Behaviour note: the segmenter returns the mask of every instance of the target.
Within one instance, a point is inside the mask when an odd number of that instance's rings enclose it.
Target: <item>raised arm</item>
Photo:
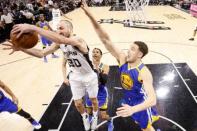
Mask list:
[[[120,64],[124,64],[126,61],[126,57],[124,53],[118,48],[113,45],[111,40],[109,36],[104,30],[97,22],[93,15],[90,12],[87,5],[86,4],[84,0],[81,1],[83,1],[82,4],[81,8],[83,9],[86,15],[87,15],[91,22],[94,28],[100,39],[108,51],[118,60]]]

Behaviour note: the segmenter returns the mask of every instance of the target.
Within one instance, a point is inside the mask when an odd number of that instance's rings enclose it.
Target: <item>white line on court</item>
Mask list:
[[[181,129],[182,131],[186,131],[186,129],[185,129],[180,125],[174,121],[168,118],[163,116],[159,116],[159,117],[168,121],[172,123]]]
[[[176,67],[176,66],[172,60],[170,58],[163,54],[155,51],[150,51],[152,52],[160,55],[163,56],[169,60],[178,74],[187,88],[193,98],[196,103],[197,103],[197,99],[195,98],[193,93],[185,81],[183,77]]]
[[[46,105],[46,107],[43,112],[39,119],[38,120],[39,122],[48,108],[52,101],[55,97],[61,87],[61,86],[60,84],[57,90],[54,94],[54,95],[50,101],[48,105]],[[34,129],[31,130],[34,131]]]

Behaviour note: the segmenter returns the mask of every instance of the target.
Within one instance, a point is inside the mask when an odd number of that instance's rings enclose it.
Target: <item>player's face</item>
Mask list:
[[[93,49],[92,54],[92,58],[95,59],[101,59],[102,56],[99,50],[97,49]]]
[[[43,21],[44,21],[44,16],[40,16],[40,20]]]
[[[128,52],[127,58],[127,62],[134,62],[139,58],[141,58],[142,54],[140,50],[139,49],[138,45],[134,44],[132,44],[129,49]]]
[[[71,32],[68,28],[64,22],[60,22],[58,26],[58,30],[59,34],[60,34],[66,37],[69,37]]]

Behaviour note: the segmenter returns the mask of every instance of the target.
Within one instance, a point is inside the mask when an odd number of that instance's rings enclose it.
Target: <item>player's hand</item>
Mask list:
[[[10,55],[14,53],[15,51],[19,51],[21,49],[13,45],[11,41],[7,41],[1,44],[7,47],[2,48],[4,49],[2,50],[13,50],[8,54]]]
[[[81,3],[81,7],[85,12],[88,8],[88,4],[87,6],[86,0],[82,0]]]
[[[70,84],[68,79],[65,79],[64,82],[68,87]]]
[[[28,33],[34,31],[33,28],[33,26],[29,24],[17,24],[16,26],[15,24],[11,32],[11,33],[15,34],[16,33],[17,34],[17,38],[18,38],[24,33]]]
[[[18,98],[17,98],[14,96],[13,95],[12,99],[15,104],[18,105]]]
[[[132,107],[126,104],[122,104],[122,107],[117,108],[116,114],[119,116],[123,117],[127,117],[132,115],[134,112],[132,109]]]

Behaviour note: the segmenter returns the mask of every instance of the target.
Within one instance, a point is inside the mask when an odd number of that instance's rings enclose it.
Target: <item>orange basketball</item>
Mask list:
[[[13,44],[17,47],[24,48],[24,49],[28,49],[33,47],[37,44],[38,40],[38,34],[36,32],[32,32],[30,33],[26,33],[22,34],[19,38],[16,38],[17,34],[12,34],[12,32],[10,37]]]

